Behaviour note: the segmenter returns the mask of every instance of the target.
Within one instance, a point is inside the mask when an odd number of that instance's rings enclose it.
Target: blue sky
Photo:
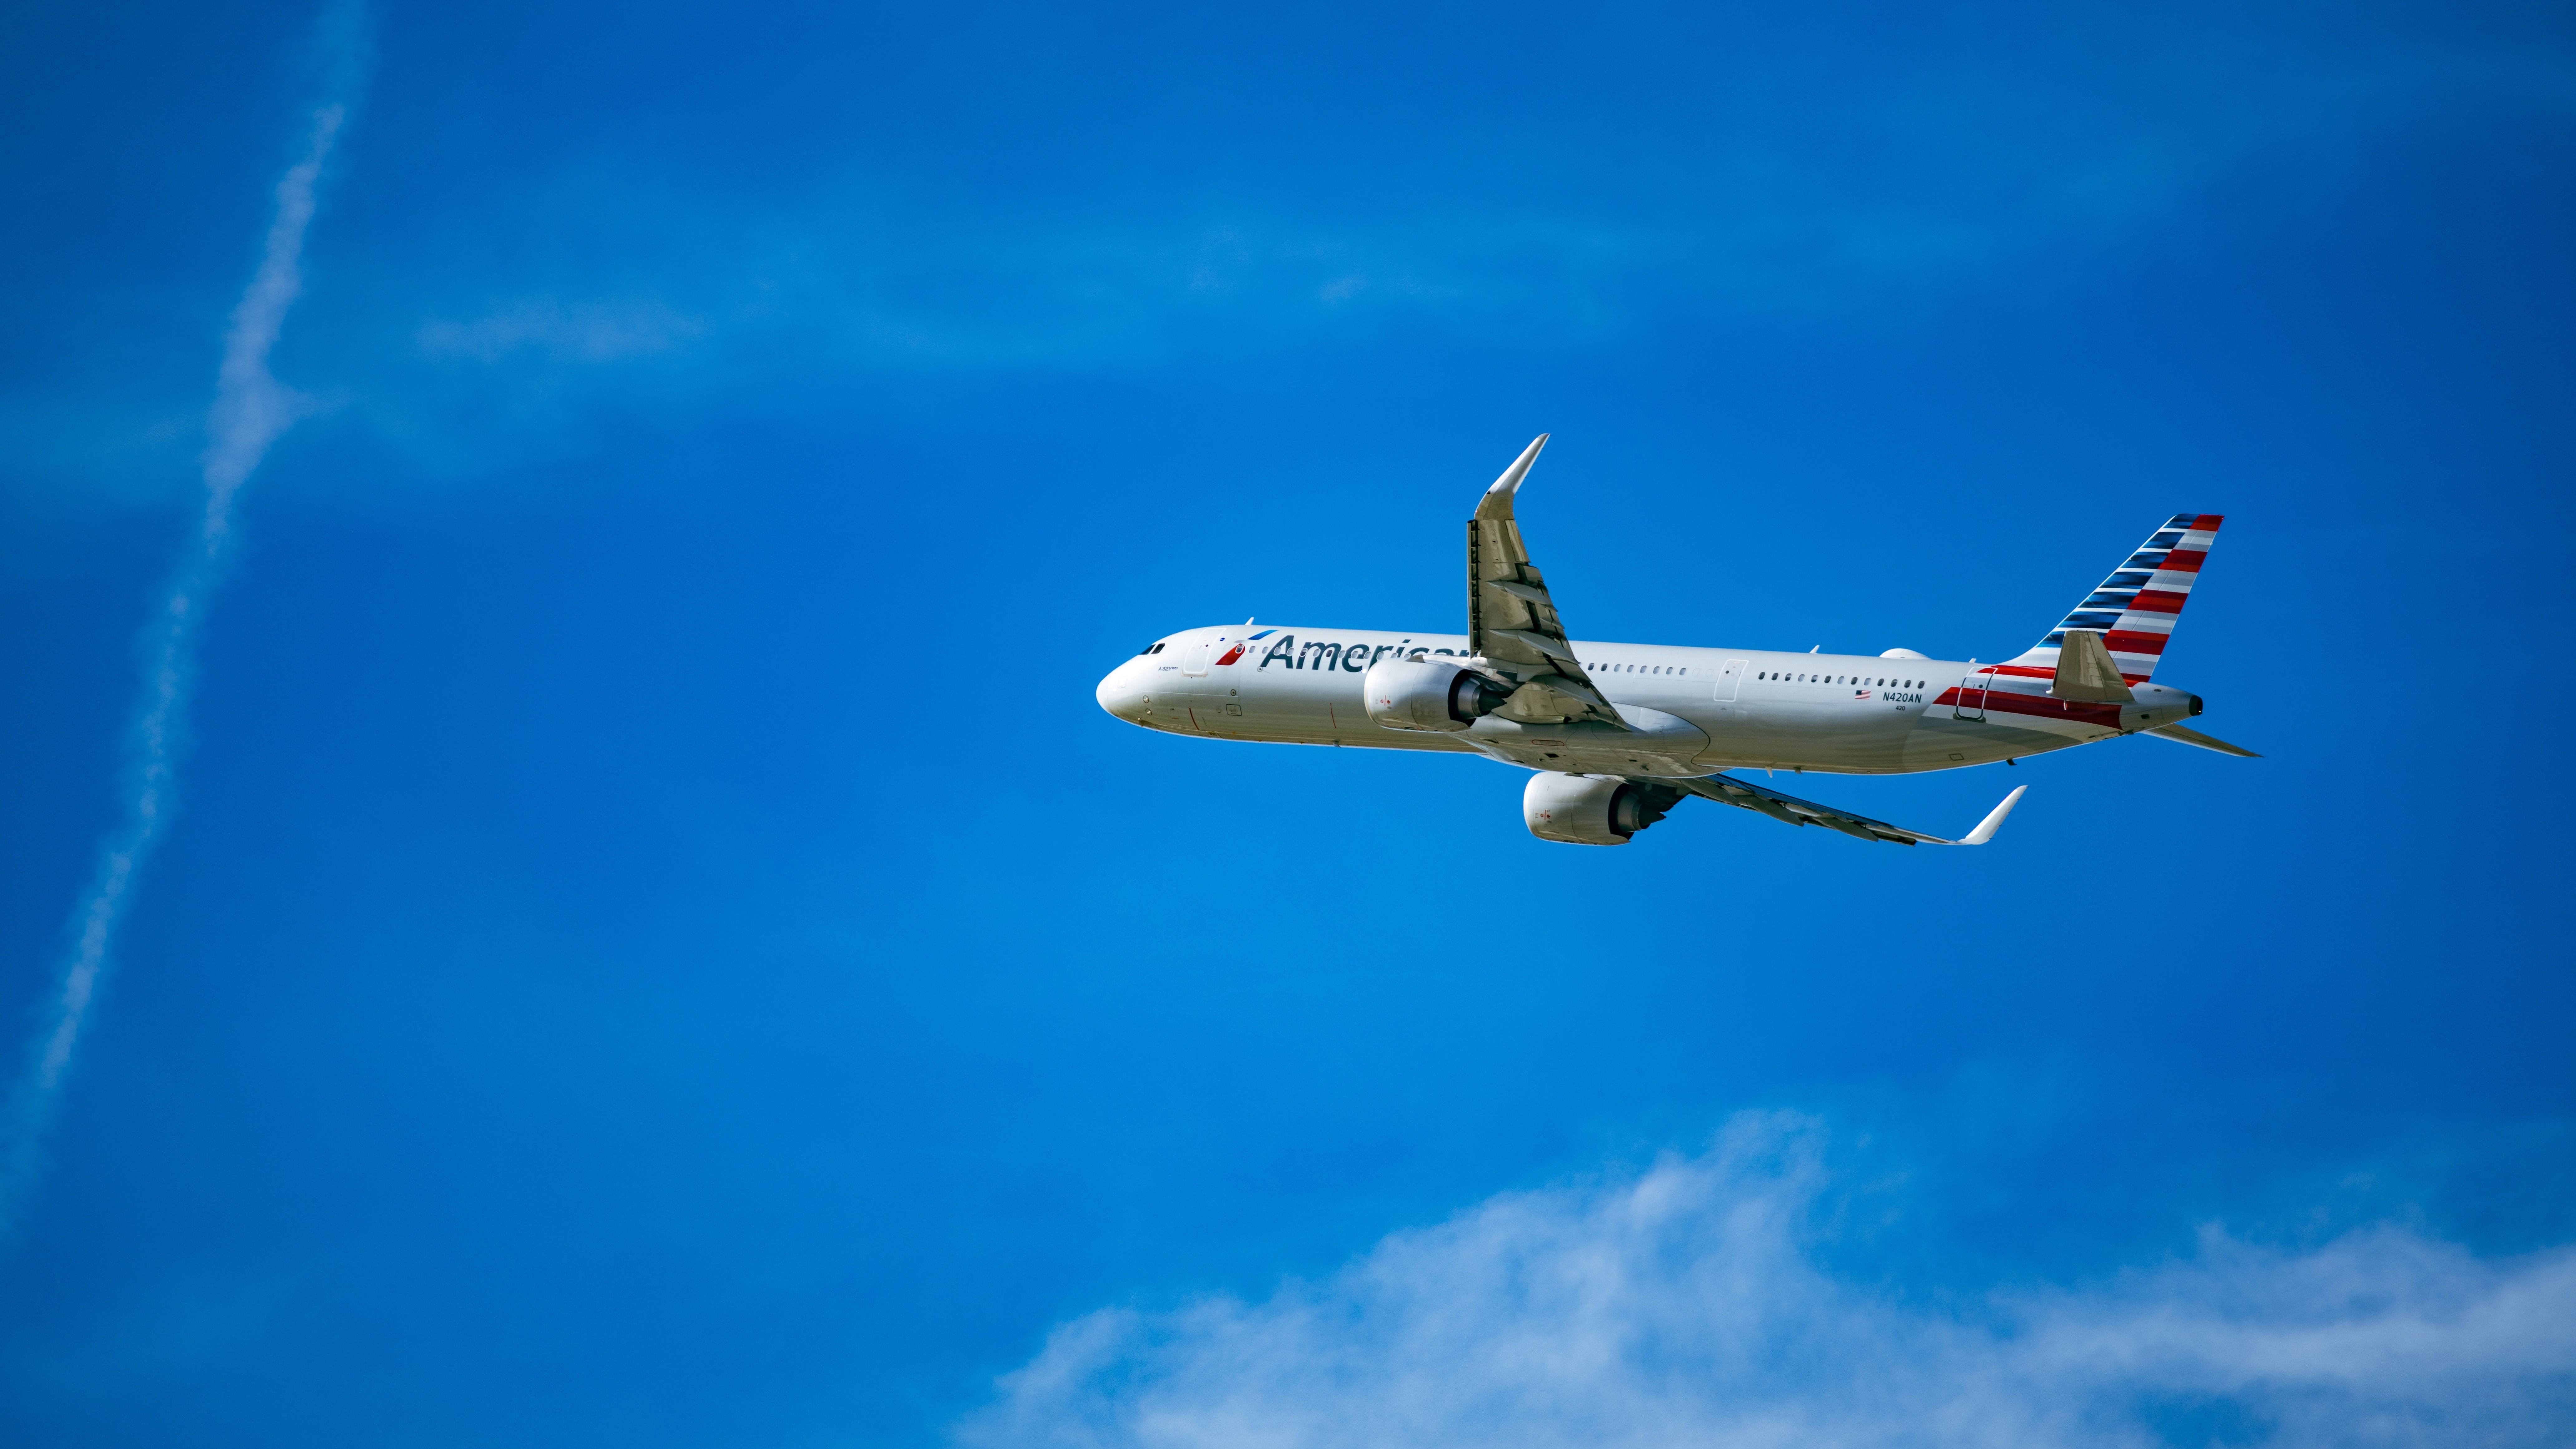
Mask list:
[[[2576,1364],[2576,1075],[2568,1070],[2568,730],[2554,677],[2576,448],[2576,35],[2550,6],[1741,10],[385,7],[352,71],[310,8],[130,7],[21,16],[0,92],[17,215],[0,256],[0,997],[35,1032],[121,794],[142,629],[194,527],[224,338],[322,96],[355,85],[269,369],[302,403],[242,493],[233,563],[197,641],[175,816],[148,864],[0,1270],[0,1423],[26,1445],[1272,1443],[1720,1441],[1787,1424],[1804,1443],[1870,1443],[1930,1422],[1964,1443],[2564,1442]],[[1814,783],[1815,796],[1932,831],[1964,827],[2014,783],[2031,794],[1988,849],[1902,852],[1688,806],[1627,850],[1543,846],[1518,824],[1518,775],[1484,762],[1186,743],[1109,720],[1091,683],[1157,634],[1222,621],[1456,628],[1458,519],[1538,431],[1555,434],[1521,514],[1578,636],[1994,657],[2026,646],[2153,524],[2182,509],[2230,518],[2165,670],[2255,762],[2135,740],[1958,776]]]

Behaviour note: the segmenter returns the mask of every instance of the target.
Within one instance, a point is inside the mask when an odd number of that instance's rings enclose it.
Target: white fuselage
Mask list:
[[[1629,724],[1526,725],[1488,715],[1452,732],[1381,727],[1363,708],[1362,679],[1371,662],[1401,654],[1456,658],[1468,650],[1465,636],[1338,629],[1226,626],[1182,631],[1114,669],[1096,689],[1101,707],[1123,720],[1173,733],[1249,741],[1480,753],[1538,770],[1675,777],[1745,767],[1848,773],[1906,773],[1996,762],[2171,724],[2198,713],[2200,701],[2180,689],[2140,683],[2130,705],[2072,703],[2049,696],[2049,678],[1996,673],[1997,666],[1970,661],[1580,642],[1574,648],[1592,682]]]

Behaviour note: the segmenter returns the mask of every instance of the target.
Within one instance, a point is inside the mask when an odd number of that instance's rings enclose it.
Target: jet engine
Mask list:
[[[1556,842],[1596,845],[1619,845],[1661,818],[1685,792],[1669,787],[1640,784],[1616,777],[1545,772],[1534,775],[1524,791],[1524,817],[1529,830],[1540,838]]]
[[[1467,729],[1474,719],[1494,711],[1510,698],[1509,693],[1468,670],[1443,660],[1403,656],[1381,659],[1367,670],[1363,680],[1365,710],[1372,721],[1386,728],[1422,731],[1455,731]]]

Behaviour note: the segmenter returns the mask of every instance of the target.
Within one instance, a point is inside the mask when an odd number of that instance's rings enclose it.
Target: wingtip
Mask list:
[[[1530,468],[1551,436],[1543,432],[1533,440],[1488,490],[1489,494],[1513,494],[1525,479]]]
[[[1998,804],[1978,826],[1958,843],[1965,845],[1981,845],[1991,840],[2029,787],[2025,785],[2016,787]]]

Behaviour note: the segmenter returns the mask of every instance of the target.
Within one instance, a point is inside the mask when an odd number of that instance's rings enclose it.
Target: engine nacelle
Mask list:
[[[1423,731],[1455,731],[1467,729],[1473,720],[1496,709],[1511,696],[1472,672],[1445,661],[1407,656],[1382,659],[1368,668],[1363,679],[1364,707],[1370,719],[1385,728]]]
[[[1540,838],[1556,842],[1595,845],[1620,845],[1659,819],[1678,798],[1680,791],[1646,787],[1612,776],[1592,776],[1549,772],[1534,775],[1524,791],[1524,818],[1529,830]]]

